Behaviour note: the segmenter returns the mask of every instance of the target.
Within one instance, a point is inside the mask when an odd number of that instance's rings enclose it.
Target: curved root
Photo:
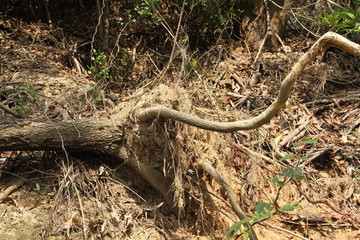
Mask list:
[[[328,32],[318,39],[314,44],[294,65],[291,70],[281,84],[279,93],[277,99],[263,112],[257,116],[247,120],[243,120],[232,122],[222,122],[210,121],[162,106],[148,108],[139,113],[137,117],[139,121],[146,121],[157,117],[161,117],[180,121],[196,127],[208,130],[220,132],[233,132],[241,130],[246,130],[255,129],[266,123],[282,109],[288,98],[290,93],[291,87],[295,81],[301,74],[306,65],[315,59],[319,55],[326,51],[330,47],[335,47],[347,52],[360,56],[360,45],[357,44],[345,38],[338,34],[332,32]]]

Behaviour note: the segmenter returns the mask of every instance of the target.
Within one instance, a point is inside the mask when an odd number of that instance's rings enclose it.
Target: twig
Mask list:
[[[160,83],[165,75],[169,69],[175,57],[176,47],[178,44],[178,38],[181,27],[181,24],[184,12],[184,9],[186,2],[187,1],[183,0],[182,6],[181,10],[177,27],[175,35],[173,38],[173,44],[171,53],[170,58],[166,66],[162,71],[156,80],[145,85],[144,88],[145,88],[149,86],[154,86]]]
[[[271,29],[270,29],[272,33],[277,38],[281,45],[283,50],[286,55],[291,52],[291,50],[290,46],[286,46],[280,37],[276,32]]]
[[[95,38],[98,32],[100,26],[101,29],[100,23],[101,25],[101,20],[103,16],[105,5],[104,1],[102,5],[99,13],[98,14],[98,21],[95,27],[95,30],[93,36],[92,34],[91,49],[91,54],[93,53]],[[99,1],[96,1],[96,3],[99,3]]]
[[[332,223],[322,222],[306,223],[298,222],[282,219],[276,219],[282,222],[295,225],[306,226],[327,226],[348,227],[353,227],[354,225],[348,223],[340,224]]]
[[[289,142],[301,132],[305,129],[305,128],[310,122],[310,117],[308,116],[306,120],[297,128],[295,129],[280,142],[278,147],[281,148],[288,144]]]
[[[237,149],[242,150],[246,150],[247,152],[255,157],[261,158],[262,159],[269,163],[273,164],[275,163],[281,165],[282,165],[281,162],[275,160],[257,152],[253,151],[250,149],[241,144],[237,143],[235,145],[235,143],[233,144]]]
[[[0,104],[0,108],[1,108],[5,111],[9,113],[18,118],[23,118],[25,117],[21,114],[20,114],[6,106],[1,103]]]
[[[341,215],[343,215],[351,217],[351,214],[342,212],[331,204],[330,203],[327,199],[323,200],[316,200],[312,199],[301,189],[300,185],[296,180],[292,179],[291,180],[296,186],[301,195],[303,195],[308,202],[314,204],[315,204],[319,203],[324,204],[331,208],[333,210]]]
[[[231,187],[228,183],[216,170],[209,161],[205,160],[203,160],[199,161],[199,163],[204,170],[206,172],[211,176],[224,188],[228,195],[230,203],[234,211],[241,221],[247,218],[243,211],[237,202],[236,197]],[[244,225],[249,229],[250,233],[250,239],[254,240],[258,239],[256,234],[252,227],[249,223],[245,223]]]
[[[332,4],[337,7],[342,9],[346,9],[344,7],[331,0],[327,0],[328,3]]]
[[[306,103],[304,104],[308,107],[317,104],[328,104],[334,102],[346,102],[360,99],[360,93],[357,89],[356,91],[351,91],[344,93],[337,94],[326,96],[326,98],[324,99],[320,99],[312,101]]]
[[[115,183],[120,185],[122,186],[131,192],[135,195],[140,199],[145,202],[147,202],[146,200],[132,189],[125,184],[122,180],[117,180],[113,178],[109,177],[102,177],[100,178],[105,179],[115,182]]]
[[[247,95],[242,95],[238,93],[231,92],[227,92],[226,95],[233,98],[242,98],[246,96]]]
[[[302,236],[286,229],[279,227],[276,226],[265,222],[263,222],[259,224],[264,225],[265,225],[273,228],[278,230],[286,232],[301,239],[307,240],[311,240],[310,239]]]
[[[11,194],[14,190],[18,188],[27,181],[26,180],[25,178],[20,178],[18,179],[2,192],[0,194],[0,200],[4,199],[6,197]]]
[[[45,11],[49,26],[50,26],[51,29],[52,27],[52,22],[50,12],[48,6],[48,1],[46,0],[41,1],[43,2],[43,4]]]
[[[82,231],[83,238],[85,240],[86,238],[86,226],[85,217],[82,201],[80,196],[79,191],[76,185],[77,184],[72,185],[74,186],[76,194],[78,199],[81,214],[82,220],[83,233]]]
[[[319,35],[315,33],[314,33],[303,25],[297,17],[293,10],[291,9],[290,11],[295,19],[300,25],[303,29],[304,29],[309,33],[315,37],[319,37]]]
[[[347,132],[348,133],[349,133],[355,129],[360,123],[360,119],[356,120],[358,121],[354,121],[356,122],[350,126]]]
[[[261,44],[257,54],[254,61],[253,66],[254,64],[254,67],[257,62],[260,55],[265,44],[266,40],[268,36],[271,31],[270,24],[270,15],[268,5],[268,0],[264,1],[266,16],[266,33]]]

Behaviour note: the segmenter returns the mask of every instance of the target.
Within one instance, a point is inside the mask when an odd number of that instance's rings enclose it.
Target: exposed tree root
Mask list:
[[[232,189],[230,185],[227,182],[216,170],[209,161],[205,160],[203,160],[199,162],[199,163],[203,169],[219,183],[226,191],[228,195],[230,203],[232,207],[232,208],[240,220],[246,219],[247,218],[243,211],[237,202],[235,194]],[[252,240],[256,240],[258,239],[256,234],[252,227],[250,223],[245,223],[245,226],[249,229],[250,233],[250,237]]]
[[[171,186],[172,182],[164,176],[161,172],[146,164],[142,163],[138,160],[136,158],[132,153],[129,157],[127,152],[125,154],[126,149],[124,147],[120,157],[126,161],[131,167],[139,173],[141,177],[145,179],[150,185],[160,193],[161,193],[169,207],[171,207],[172,211],[180,216],[181,214],[180,210],[174,202],[174,198],[173,193],[171,190]]]
[[[357,44],[335,33],[329,32],[321,37],[298,61],[293,67],[280,86],[280,91],[275,102],[259,115],[253,118],[246,120],[242,120],[234,122],[217,122],[211,121],[194,116],[162,106],[153,107],[145,109],[137,116],[139,121],[146,121],[158,117],[177,120],[196,127],[208,130],[220,132],[234,132],[240,130],[246,130],[255,129],[266,123],[282,109],[288,98],[293,84],[301,74],[307,64],[314,60],[319,55],[325,52],[330,47],[335,47],[347,52],[360,56],[360,45]],[[203,160],[199,162],[202,168],[218,182],[226,191],[229,197],[230,202],[233,209],[236,214],[241,220],[247,218],[238,204],[234,193],[230,186],[208,161]],[[252,239],[258,239],[251,225],[247,223],[246,227],[250,230]]]
[[[306,65],[315,59],[319,55],[325,52],[328,48],[333,47],[339,48],[343,51],[351,53],[360,57],[360,45],[357,44],[349,40],[338,34],[332,32],[328,32],[318,39],[314,44],[294,65],[291,70],[281,84],[278,96],[274,103],[269,106],[264,112],[253,118],[246,120],[242,120],[234,122],[220,122],[210,121],[162,106],[148,108],[142,111],[138,116],[138,121],[145,121],[157,117],[161,117],[180,121],[196,127],[208,130],[220,132],[233,132],[241,130],[246,130],[255,129],[266,123],[282,109],[288,99],[292,85],[301,74]]]

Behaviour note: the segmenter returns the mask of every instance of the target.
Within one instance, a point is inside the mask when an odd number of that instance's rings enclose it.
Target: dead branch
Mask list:
[[[9,195],[15,190],[25,183],[26,181],[26,179],[22,178],[18,178],[18,179],[11,183],[11,185],[4,190],[5,191],[0,192],[0,201],[7,197]]]
[[[6,106],[1,103],[0,104],[0,108],[9,113],[18,118],[24,118],[24,116],[20,114]]]
[[[288,98],[293,84],[300,75],[306,66],[318,56],[325,52],[328,48],[333,47],[339,48],[343,51],[351,53],[360,57],[360,45],[353,42],[338,34],[332,32],[328,32],[318,39],[313,45],[294,65],[291,70],[281,84],[279,93],[277,98],[266,110],[256,117],[246,120],[242,120],[234,122],[220,122],[210,121],[162,106],[148,108],[139,113],[137,117],[139,121],[146,121],[157,117],[161,117],[180,121],[196,127],[208,130],[220,132],[233,132],[241,130],[246,130],[255,129],[266,123],[282,109]]]
[[[292,142],[296,141],[294,140],[300,133],[304,132],[303,131],[306,127],[311,121],[309,116],[307,116],[305,121],[298,127],[289,133],[279,144],[278,148],[280,149],[286,145],[290,142],[292,141]]]
[[[309,195],[304,192],[301,188],[300,183],[299,183],[295,180],[291,179],[292,183],[294,183],[296,186],[300,194],[305,197],[305,198],[309,203],[316,204],[324,204],[331,208],[334,211],[341,215],[343,215],[347,216],[352,217],[350,213],[346,213],[342,212],[337,208],[330,203],[327,199],[321,200],[315,200],[309,197]]]

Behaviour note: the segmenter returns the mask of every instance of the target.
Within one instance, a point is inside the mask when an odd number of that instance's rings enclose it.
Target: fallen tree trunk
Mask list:
[[[174,206],[172,194],[170,190],[171,180],[167,179],[160,171],[156,170],[149,165],[138,161],[134,155],[129,152],[124,143],[126,142],[124,129],[128,114],[116,114],[110,119],[80,120],[57,122],[45,121],[47,122],[22,121],[0,124],[0,151],[27,150],[49,150],[62,151],[67,153],[76,152],[93,152],[110,156],[115,160],[127,162],[142,177],[159,192],[163,195],[168,205],[178,214],[178,209]]]
[[[113,120],[80,120],[76,121],[56,122],[38,122],[24,121],[2,124],[0,126],[0,151],[23,150],[65,150],[70,152],[87,151],[114,155],[120,147],[124,136],[121,127]]]

